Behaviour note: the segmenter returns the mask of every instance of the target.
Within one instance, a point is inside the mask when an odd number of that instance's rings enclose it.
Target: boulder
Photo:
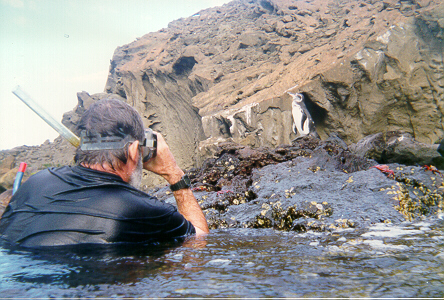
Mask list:
[[[444,158],[438,151],[438,145],[436,144],[432,145],[419,142],[414,139],[410,134],[397,131],[393,132],[379,133],[372,135],[366,137],[357,143],[350,145],[350,150],[359,156],[367,158],[373,159],[382,164],[391,163],[399,163],[407,165],[415,165],[420,166],[429,165],[433,165],[439,169],[444,169]]]
[[[7,171],[7,172],[0,177],[0,185],[5,189],[12,189],[15,179],[16,175],[18,171],[18,168],[14,168]]]
[[[9,203],[12,196],[12,190],[7,190],[1,193],[0,194],[0,219],[3,214],[6,208]]]

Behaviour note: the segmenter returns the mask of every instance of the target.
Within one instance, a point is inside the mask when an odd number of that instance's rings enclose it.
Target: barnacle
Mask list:
[[[355,227],[355,223],[351,220],[347,219],[339,219],[335,220],[335,228],[353,228]]]
[[[443,197],[438,191],[441,186],[436,190],[433,191],[422,183],[415,180],[411,180],[407,178],[404,178],[404,184],[400,185],[400,190],[399,188],[398,195],[394,199],[399,201],[399,204],[395,207],[406,219],[410,221],[417,217],[427,214],[434,210],[434,207],[440,207],[443,203]],[[410,195],[412,192],[413,196]],[[409,190],[410,187],[411,192]]]
[[[313,172],[314,173],[315,173],[320,170],[321,170],[321,167],[317,166],[316,167],[314,166],[310,167],[307,169]]]

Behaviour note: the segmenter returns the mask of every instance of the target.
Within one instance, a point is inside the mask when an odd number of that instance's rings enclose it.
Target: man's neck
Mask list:
[[[125,166],[125,164],[123,168],[115,168],[113,169],[110,165],[106,164],[103,165],[99,164],[95,164],[91,165],[83,163],[79,164],[86,168],[88,168],[94,170],[113,174],[118,176],[122,178],[123,181],[128,182],[129,182],[130,178],[130,173],[126,170]]]

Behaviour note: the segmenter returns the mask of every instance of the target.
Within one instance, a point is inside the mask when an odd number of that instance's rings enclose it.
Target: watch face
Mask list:
[[[170,186],[170,187],[172,191],[176,191],[182,189],[191,187],[191,182],[188,176],[188,175],[185,174],[181,179],[180,181]]]
[[[191,186],[191,182],[189,177],[187,177],[189,176],[185,174],[183,177],[183,180],[184,182],[188,187]]]

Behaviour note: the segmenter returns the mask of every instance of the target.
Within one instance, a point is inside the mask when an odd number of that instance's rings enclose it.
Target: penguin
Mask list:
[[[311,136],[319,137],[317,133],[315,128],[314,123],[309,112],[306,107],[304,101],[304,96],[299,93],[294,94],[287,92],[293,98],[292,105],[293,127],[293,132],[298,134],[298,138],[308,135],[313,135]]]

